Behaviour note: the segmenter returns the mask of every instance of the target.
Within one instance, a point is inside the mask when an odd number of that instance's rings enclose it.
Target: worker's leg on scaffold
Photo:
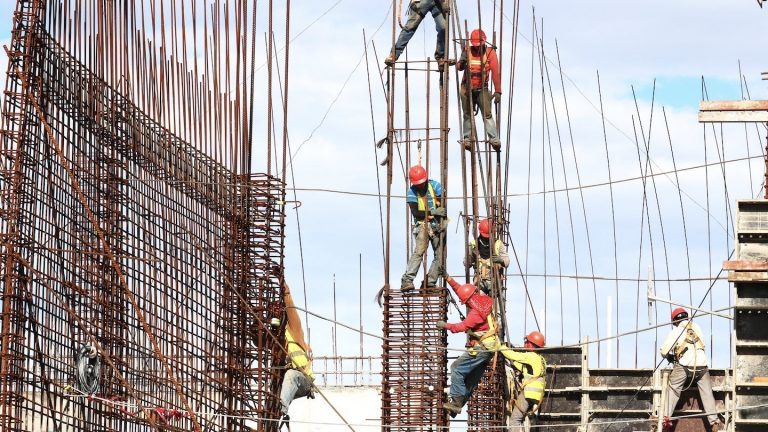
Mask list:
[[[492,116],[492,107],[490,93],[489,89],[487,87],[475,92],[479,107],[484,120],[485,131],[490,141],[498,140],[498,134],[495,123]]]
[[[708,370],[705,366],[701,371],[697,371],[697,378],[698,376],[697,384],[699,391],[700,398],[702,402],[704,412],[709,413],[713,413],[717,411],[717,408],[712,389],[711,380]],[[716,414],[711,414],[707,416],[710,424],[711,424],[719,420],[718,415]]]
[[[474,356],[468,352],[464,353],[451,364],[451,379],[450,396],[459,396],[469,398],[482,377],[486,366],[494,353],[487,351],[478,351]]]
[[[397,59],[402,53],[427,13],[429,12],[429,8],[425,8],[425,6],[430,6],[425,3],[432,3],[432,0],[428,1],[422,1],[416,9],[411,8],[411,9],[408,13],[408,19],[400,32],[394,48],[394,59]]]
[[[529,407],[529,403],[527,399],[523,396],[522,392],[518,392],[518,393],[515,397],[514,408],[511,413],[510,426],[511,426],[510,431],[517,432],[524,432],[524,421],[528,411]]]
[[[433,259],[429,268],[427,278],[427,286],[431,288],[435,286],[441,273],[442,263],[441,264],[442,255],[443,231],[439,224],[433,224],[433,235],[430,239],[433,252]]]
[[[688,380],[688,376],[685,368],[679,364],[675,363],[672,371],[669,376],[667,402],[664,413],[664,416],[671,417],[677,404],[683,387]]]
[[[467,91],[467,87],[463,82],[460,89],[460,98],[462,109],[462,120],[463,118],[462,131],[463,139],[468,140],[472,135],[472,123],[471,118],[473,114],[474,109],[470,105],[469,95]]]
[[[403,286],[408,286],[412,289],[413,282],[419,269],[422,264],[423,257],[427,250],[428,238],[427,240],[428,233],[423,224],[419,223],[413,227],[414,246],[413,252],[409,259],[405,273],[402,277],[401,284]]]
[[[280,395],[281,407],[282,414],[288,414],[288,410],[290,405],[294,399],[306,396],[309,394],[311,387],[309,380],[302,372],[294,369],[288,369],[285,374],[282,383]]]
[[[436,0],[433,4],[431,11],[434,21],[437,34],[436,37],[436,49],[434,55],[434,59],[443,59],[445,56],[445,37],[446,21],[441,9],[434,3],[441,0]]]

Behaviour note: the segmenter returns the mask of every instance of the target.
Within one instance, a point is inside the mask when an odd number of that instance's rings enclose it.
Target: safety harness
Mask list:
[[[685,336],[684,343],[678,343],[676,346],[674,351],[675,355],[675,360],[679,362],[680,360],[690,347],[693,347],[695,350],[704,349],[705,345],[692,326],[692,322],[689,320],[686,324],[684,331]]]

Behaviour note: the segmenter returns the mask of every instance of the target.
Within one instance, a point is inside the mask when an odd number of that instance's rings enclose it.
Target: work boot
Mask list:
[[[715,422],[711,423],[711,431],[714,432],[724,431],[725,429],[725,427],[721,421],[717,420]]]
[[[454,59],[447,59],[447,60],[443,58],[436,58],[438,65],[441,69],[447,64],[448,66],[452,66],[456,64],[456,60]]]
[[[416,288],[415,287],[412,281],[403,281],[401,285],[401,290],[403,293],[407,293],[412,291]]]
[[[464,138],[458,142],[460,142],[461,143],[465,151],[471,151],[472,147],[472,143],[470,139],[468,138]]]
[[[385,58],[384,63],[388,66],[393,66],[396,60],[396,59],[393,54],[390,54],[389,56]]]
[[[289,431],[290,431],[290,423],[289,425],[290,418],[288,414],[286,413],[281,417],[280,422],[278,428],[278,430],[282,430],[283,426],[286,426]]]
[[[497,138],[493,138],[489,140],[489,142],[495,151],[500,151],[501,147],[501,144],[499,139]]]
[[[443,404],[443,408],[453,417],[461,413],[463,407],[465,403],[465,398],[462,396],[449,396],[448,401]]]

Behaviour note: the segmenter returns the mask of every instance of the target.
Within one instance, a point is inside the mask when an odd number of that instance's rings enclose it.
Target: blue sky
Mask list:
[[[696,121],[702,76],[706,81],[711,99],[740,97],[739,62],[753,99],[766,98],[766,82],[758,74],[767,69],[764,40],[759,37],[768,17],[754,2],[680,1],[623,2],[590,0],[579,2],[522,1],[512,126],[502,123],[502,137],[511,131],[511,237],[524,271],[534,274],[563,274],[582,278],[529,276],[527,281],[536,311],[552,343],[575,343],[581,338],[602,336],[648,326],[645,292],[650,268],[659,279],[675,279],[691,277],[715,276],[733,244],[726,203],[755,195],[763,171],[759,161],[739,161],[720,166],[658,176],[648,185],[650,228],[642,221],[643,181],[631,180],[613,186],[617,239],[613,239],[609,188],[601,185],[582,190],[587,223],[581,213],[582,197],[578,190],[541,195],[541,191],[577,186],[576,167],[570,154],[575,152],[582,185],[601,184],[608,180],[605,147],[609,148],[612,180],[639,177],[644,165],[638,161],[632,118],[641,119],[649,143],[653,172],[672,171],[671,136],[677,168],[716,162],[719,153],[732,160],[760,154],[760,132],[740,126],[725,127],[726,147],[723,151],[710,129],[708,138]],[[307,30],[291,44],[291,94],[289,133],[294,150],[304,143],[294,160],[306,275],[301,274],[296,213],[288,212],[286,273],[301,306],[305,302],[302,278],[306,278],[307,305],[320,315],[333,316],[332,294],[335,282],[338,320],[356,326],[359,320],[358,291],[362,284],[362,321],[365,331],[381,333],[381,312],[371,299],[384,280],[377,198],[300,190],[315,188],[376,194],[378,161],[384,158],[372,145],[385,134],[386,106],[375,69],[372,74],[372,126],[365,63],[360,63],[363,53],[363,29],[381,60],[392,43],[390,1],[306,0],[293,3],[292,31]],[[601,345],[599,366],[652,366],[657,336],[653,331]],[[532,328],[532,312],[523,305],[521,278],[510,276],[508,314],[513,341]],[[398,281],[407,255],[404,199],[395,199],[393,206],[392,280]],[[554,90],[542,110],[540,72],[535,66],[531,77],[533,7]],[[454,87],[450,95],[450,151],[449,198],[460,196],[457,100]],[[708,281],[655,283],[659,296],[698,303],[708,289]],[[729,321],[705,318],[704,329],[717,335],[711,350],[714,366],[728,366]],[[456,230],[461,201],[449,199],[449,270],[459,273],[464,239]],[[433,22],[427,17],[408,47],[410,58],[432,55],[434,40]],[[309,320],[315,355],[331,355],[331,326],[314,317]],[[411,95],[412,122],[424,123],[424,75],[414,74]],[[358,353],[358,334],[339,329],[339,354]],[[730,289],[721,281],[705,301],[705,307],[728,305]],[[460,16],[472,29],[478,21],[475,2],[457,0]],[[0,8],[0,40],[8,44],[11,7]],[[582,277],[613,277],[615,242],[619,277],[638,281],[613,282]],[[491,27],[493,1],[482,0],[483,27]],[[599,70],[607,124],[603,134],[596,74]],[[366,355],[379,355],[381,341],[365,338]],[[669,307],[660,304],[652,324],[665,322]],[[406,184],[402,175],[393,184],[394,193],[404,196]],[[561,89],[555,40],[565,77]],[[651,88],[656,78],[655,104],[651,121]],[[505,96],[509,94],[507,62],[503,82]],[[565,117],[566,100],[571,122],[572,142]],[[510,23],[505,21],[505,44],[509,48]],[[592,364],[598,365],[596,344],[591,346]],[[639,116],[635,109],[631,87],[639,98]],[[452,348],[462,348],[460,338],[451,338]],[[724,197],[723,177],[728,185],[728,199]],[[519,273],[514,260],[509,273]],[[669,136],[662,119],[667,113]],[[398,160],[395,172],[405,172]]]

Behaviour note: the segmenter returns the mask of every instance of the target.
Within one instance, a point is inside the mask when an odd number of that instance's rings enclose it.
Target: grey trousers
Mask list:
[[[698,387],[700,398],[702,402],[704,412],[710,413],[714,413],[717,409],[712,389],[710,376],[707,367],[696,368],[694,374],[694,369],[689,369],[675,362],[672,372],[669,377],[669,390],[667,400],[665,415],[671,417],[678,402],[683,388],[693,385],[694,382]],[[710,424],[718,420],[718,414],[711,414],[707,416]]]
[[[488,88],[472,89],[472,99],[473,105],[478,105],[484,121],[484,127],[489,139],[498,139],[498,133],[495,122],[492,117],[493,108],[491,102],[491,95]],[[468,140],[471,136],[472,128],[472,118],[474,115],[474,107],[470,105],[469,97],[465,85],[461,86],[460,97],[463,114],[463,138]],[[484,135],[478,134],[478,139],[483,139]]]
[[[429,287],[434,287],[440,275],[441,263],[441,239],[442,235],[441,228],[436,224],[432,224],[433,235],[429,237],[429,231],[424,224],[417,224],[413,229],[414,245],[414,249],[407,264],[407,268],[401,280],[402,284],[413,281],[423,263],[422,261],[427,249],[428,242],[432,247],[434,256],[425,278]]]
[[[290,405],[294,399],[309,396],[311,389],[311,383],[309,378],[303,373],[295,369],[288,369],[286,372],[282,383],[280,396],[281,404],[281,414],[288,414],[288,410]]]
[[[522,396],[521,391],[516,397],[514,408],[511,414],[510,431],[519,432],[524,432],[524,420],[527,415],[530,408],[530,405],[527,399]]]

